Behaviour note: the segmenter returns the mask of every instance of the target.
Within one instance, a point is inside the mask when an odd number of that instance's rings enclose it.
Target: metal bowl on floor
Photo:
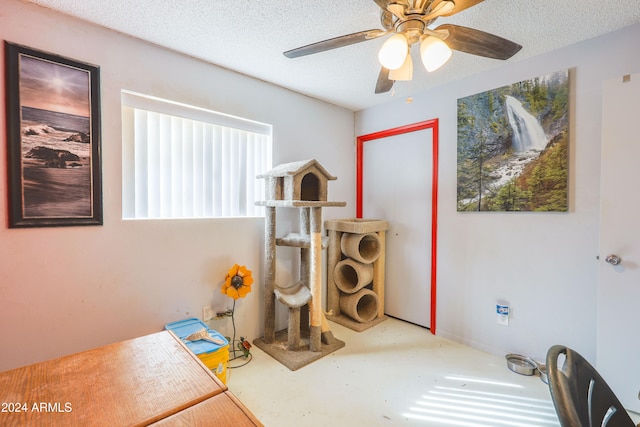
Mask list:
[[[505,357],[507,364],[508,368],[514,372],[518,373],[518,374],[530,376],[535,374],[537,367],[536,362],[530,358],[526,356],[515,354],[507,354]]]

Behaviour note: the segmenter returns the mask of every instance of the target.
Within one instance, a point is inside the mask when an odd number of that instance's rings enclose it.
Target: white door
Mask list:
[[[637,129],[640,122],[640,74],[636,74],[626,83],[621,77],[604,83],[603,92],[603,117],[601,175],[601,211],[599,267],[597,349],[597,369],[627,409],[640,413],[640,222],[640,198],[637,193],[640,182],[640,137]],[[612,258],[607,259],[611,254],[622,259],[617,266]]]
[[[385,314],[429,328],[430,324],[431,254],[431,200],[432,178],[432,129],[420,130],[368,141],[365,146],[363,164],[363,199],[362,210],[363,218],[388,220],[389,228],[386,233],[385,288]]]

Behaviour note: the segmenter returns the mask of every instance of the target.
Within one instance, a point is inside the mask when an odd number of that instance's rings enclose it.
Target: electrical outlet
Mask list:
[[[497,320],[498,324],[505,326],[508,326],[509,324],[510,307],[508,305],[496,304],[496,308]]]
[[[205,306],[202,308],[203,320],[204,322],[211,320],[214,316],[213,308],[210,306]]]

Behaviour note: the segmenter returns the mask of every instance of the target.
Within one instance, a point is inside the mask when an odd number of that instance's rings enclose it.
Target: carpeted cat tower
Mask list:
[[[255,203],[265,207],[265,299],[264,336],[253,341],[255,345],[292,370],[296,370],[344,346],[344,342],[334,338],[322,308],[322,250],[326,248],[328,239],[322,237],[322,207],[346,207],[346,202],[327,202],[328,181],[337,179],[328,173],[315,159],[279,165],[257,178],[265,179],[267,200]],[[299,280],[291,284],[281,285],[275,283],[276,269],[276,246],[300,248],[300,265]],[[276,238],[276,208],[294,208],[299,210],[299,233],[292,233],[280,238]],[[288,329],[275,331],[276,300],[288,308]]]

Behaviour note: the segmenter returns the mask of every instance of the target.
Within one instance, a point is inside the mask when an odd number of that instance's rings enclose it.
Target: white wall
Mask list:
[[[438,257],[437,334],[498,354],[516,352],[542,360],[549,346],[562,343],[575,348],[591,360],[595,360],[599,190],[602,81],[640,71],[640,57],[637,52],[640,39],[640,24],[535,58],[505,64],[497,69],[423,93],[413,95],[413,102],[408,104],[402,99],[356,113],[356,136],[432,118],[439,118],[440,133]],[[456,112],[458,98],[567,68],[571,69],[570,200],[569,213],[456,213]],[[513,311],[508,328],[497,324],[495,310],[496,300],[509,302]],[[445,67],[437,72],[447,72]]]
[[[7,229],[7,181],[0,178],[0,371],[160,330],[166,323],[201,314],[203,304],[223,309],[232,302],[218,291],[227,269],[236,262],[248,265],[258,279],[253,292],[237,304],[237,331],[251,339],[261,335],[263,220],[248,219],[177,221],[122,221],[121,216],[121,166],[120,89],[128,89],[274,124],[274,164],[316,157],[338,180],[330,183],[329,199],[348,202],[348,207],[325,209],[325,218],[351,217],[354,213],[354,120],[353,113],[164,49],[15,0],[3,0],[0,9],[0,38],[101,66],[102,87],[104,227]],[[421,94],[413,94],[413,104],[406,104],[403,99],[355,114],[355,136],[436,117],[440,119],[440,168],[438,292],[437,334],[498,354],[516,352],[540,358],[551,344],[564,342],[594,360],[595,339],[598,236],[601,87],[604,79],[640,71],[639,25],[532,59],[506,64],[495,70]],[[570,163],[570,212],[565,214],[527,213],[456,213],[456,104],[457,98],[566,68],[572,68],[572,117]],[[494,312],[496,299],[508,301],[514,309],[509,328],[497,325]],[[5,103],[0,104],[0,177],[6,177]],[[294,256],[281,258],[278,279],[285,282],[296,263]],[[295,227],[296,214],[284,212],[281,231]],[[212,325],[224,333],[230,333],[229,321]],[[0,98],[4,98],[4,85],[0,85]]]
[[[235,263],[246,264],[257,278],[253,292],[236,304],[238,334],[251,339],[262,335],[262,289],[263,219],[238,219],[151,221],[122,221],[120,90],[126,89],[186,103],[272,124],[274,131],[274,164],[314,158],[339,179],[330,183],[329,199],[348,202],[348,207],[325,209],[324,218],[350,217],[354,215],[354,187],[353,112],[321,102],[119,34],[16,0],[2,0],[0,7],[0,38],[9,41],[100,66],[102,101],[102,149],[104,196],[104,225],[91,227],[8,229],[6,178],[0,180],[0,371],[160,330],[167,323],[193,316],[200,317],[202,306],[211,304],[222,311],[233,302],[219,291],[227,270]],[[6,177],[5,107],[3,102],[0,111],[0,177]],[[293,254],[285,252],[278,278],[286,280],[289,273],[283,268],[296,264]],[[229,320],[211,324],[222,333],[232,334]],[[5,99],[3,83],[0,89],[0,99]],[[4,67],[0,68],[0,80],[4,82]],[[291,226],[284,220],[283,229]]]

